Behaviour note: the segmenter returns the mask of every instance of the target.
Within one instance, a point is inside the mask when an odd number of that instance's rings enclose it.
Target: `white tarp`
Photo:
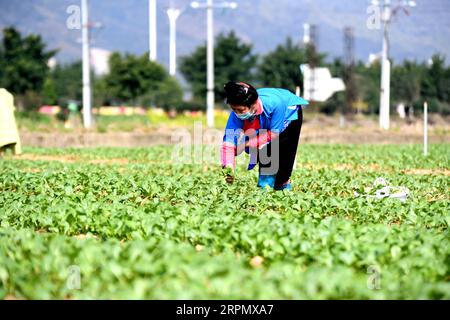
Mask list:
[[[21,154],[21,147],[20,140],[14,114],[15,107],[14,106],[14,100],[12,94],[7,91],[6,89],[0,88],[0,148],[7,145],[14,145],[16,154]]]

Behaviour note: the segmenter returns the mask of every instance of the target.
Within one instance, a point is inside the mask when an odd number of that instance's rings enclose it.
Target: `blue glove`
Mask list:
[[[257,153],[255,152],[250,152],[250,148],[247,146],[245,146],[245,144],[248,140],[248,137],[247,137],[243,135],[238,139],[237,144],[237,155],[240,155],[243,151],[248,154],[250,154],[250,159],[249,164],[247,168],[247,170],[251,170],[256,166],[257,162]]]
[[[249,164],[247,170],[251,170],[256,166],[257,162],[257,152],[251,152],[250,155],[250,159]]]

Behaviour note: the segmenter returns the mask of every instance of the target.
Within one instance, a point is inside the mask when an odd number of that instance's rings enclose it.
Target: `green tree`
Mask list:
[[[154,93],[162,82],[169,76],[163,66],[149,60],[147,55],[137,56],[130,54],[121,54],[116,52],[111,55],[109,62],[110,68],[110,73],[105,76],[106,85],[110,96],[122,102],[135,104],[140,97]]]
[[[254,80],[253,73],[257,60],[257,56],[252,53],[253,46],[242,42],[236,35],[233,30],[228,34],[221,34],[217,36],[215,43],[214,54],[215,83],[216,101],[224,98],[222,87],[227,81],[231,80],[251,82]],[[195,98],[200,101],[204,101],[206,93],[206,72],[207,68],[206,57],[206,45],[198,47],[192,54],[181,58],[180,65],[180,70],[184,77],[190,84]]]
[[[63,104],[63,105],[69,100],[73,100],[82,101],[82,61],[77,61],[72,63],[63,65],[58,65],[52,70],[51,74],[51,78],[53,82],[58,99],[58,103]]]
[[[423,75],[423,68],[419,65],[414,62],[404,61],[403,65],[394,66],[392,72],[391,90],[392,94],[392,99],[391,99],[394,104],[401,102],[411,105],[415,103],[420,97],[421,84],[421,80]]]
[[[258,66],[257,77],[262,86],[281,87],[295,91],[296,87],[299,86],[303,89],[303,78],[300,69],[300,65],[308,63],[307,48],[294,44],[291,38],[287,38],[284,45],[278,45],[275,50],[264,56]],[[315,59],[316,65],[318,66],[324,63],[325,54],[316,54]]]
[[[326,65],[326,67],[328,67],[332,76],[335,77],[342,77],[343,73],[344,73],[345,65],[341,58],[334,58],[332,62]]]
[[[438,55],[432,56],[431,65],[427,69],[422,79],[421,88],[421,92],[422,96],[431,99],[435,98],[440,99],[441,92],[443,91],[441,87],[443,83],[444,75],[445,70],[444,69],[445,59]]]
[[[49,73],[48,62],[57,52],[57,50],[46,51],[46,45],[40,36],[32,34],[23,38],[19,31],[12,27],[3,29],[3,40],[0,49],[0,57],[2,61],[2,71],[0,75],[0,84],[15,95],[19,95],[19,105],[24,101],[20,96],[34,96],[43,89],[44,82]],[[32,93],[26,94],[29,92],[36,92]]]
[[[166,110],[173,109],[178,109],[178,108],[182,102],[183,98],[183,90],[181,86],[178,82],[175,77],[168,77],[159,84],[158,88],[155,93],[155,99],[156,105],[160,106]]]
[[[325,103],[321,105],[320,110],[327,113],[331,113],[337,110],[344,114],[348,114],[354,112],[354,104],[360,97],[360,91],[357,85],[357,78],[358,76],[355,71],[355,66],[352,64],[346,64],[339,58],[335,58],[331,63],[326,65],[329,69],[333,77],[338,77],[343,79],[346,88],[344,93],[340,92],[335,94]]]
[[[110,106],[114,105],[115,99],[115,98],[111,93],[109,90],[107,82],[104,75],[101,77],[94,77],[94,82],[93,89],[94,93],[93,98],[94,96],[94,100],[93,102],[95,106]]]
[[[358,84],[358,94],[362,101],[368,104],[368,109],[369,113],[374,114],[378,114],[379,108],[380,90],[381,68],[380,64],[378,61],[368,66],[361,62],[356,63],[355,70],[355,77]]]
[[[49,77],[45,80],[42,91],[42,95],[43,103],[47,105],[53,105],[57,104],[58,98],[53,80]]]
[[[430,112],[437,112],[445,114],[450,114],[450,68],[445,66],[445,57],[438,55],[434,55],[431,60],[431,64],[426,69],[423,75],[421,83],[421,97],[422,97],[420,105],[424,99],[429,102]]]
[[[167,76],[166,78],[157,84],[157,88],[140,97],[139,100],[140,103],[146,105],[155,105],[167,111],[172,110],[178,110],[182,104],[183,94],[183,90],[175,77]]]

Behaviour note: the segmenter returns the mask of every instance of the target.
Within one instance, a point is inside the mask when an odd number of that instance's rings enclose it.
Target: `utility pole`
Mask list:
[[[428,154],[428,103],[426,100],[424,103],[424,156],[427,156]]]
[[[213,4],[213,0],[207,0],[207,127],[214,127],[214,105],[215,101],[214,88],[214,39]]]
[[[306,23],[304,23],[303,26],[303,44],[306,45],[310,42],[310,24]]]
[[[196,1],[191,2],[191,7],[195,9],[202,8],[207,9],[207,127],[214,127],[214,104],[215,100],[214,89],[214,22],[213,18],[214,18],[213,12],[214,8],[229,8],[233,9],[237,8],[237,4],[234,2],[223,2],[214,4],[214,0],[207,0],[206,3],[200,3]]]
[[[380,101],[380,105],[379,124],[381,129],[389,129],[390,123],[390,80],[391,64],[389,58],[389,28],[392,17],[396,15],[398,11],[402,10],[404,12],[409,16],[409,11],[405,8],[410,7],[415,7],[416,5],[415,1],[398,0],[398,4],[392,10],[390,0],[384,0],[382,10],[383,36],[383,40],[381,58],[381,78]],[[375,5],[379,5],[378,0],[374,0],[371,2]]]
[[[168,8],[167,13],[169,18],[170,34],[170,55],[169,72],[171,76],[175,76],[176,74],[176,22],[181,13],[181,10],[173,8]]]
[[[380,102],[380,111],[379,122],[380,128],[385,129],[389,129],[390,115],[390,71],[391,67],[389,59],[389,37],[388,33],[391,16],[390,0],[385,0],[382,13],[383,31],[383,39],[381,59],[381,79]]]
[[[90,24],[89,26],[88,0],[82,0],[82,61],[83,103],[83,122],[85,128],[90,128],[92,124],[91,102],[92,98],[90,76],[90,63],[89,32]]]
[[[354,76],[354,33],[352,27],[344,27],[344,61],[343,76],[346,88],[346,99],[345,104],[341,110],[340,115],[340,126],[343,127],[345,126],[345,116],[352,112],[354,104],[357,98],[356,82]]]
[[[154,61],[154,63],[157,59],[157,7],[156,0],[149,0],[149,6],[148,4],[149,10],[149,57],[150,61]]]
[[[310,83],[311,85],[309,95],[311,103],[314,103],[315,97],[315,88],[316,68],[318,65],[318,52],[317,48],[318,38],[318,30],[316,25],[309,25],[305,30],[305,34],[307,34],[307,38],[308,40],[305,45],[306,45],[306,54],[310,71],[311,76],[310,77]]]

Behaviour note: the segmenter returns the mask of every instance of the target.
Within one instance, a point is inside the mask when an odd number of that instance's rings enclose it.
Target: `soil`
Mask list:
[[[169,129],[151,133],[128,132],[100,133],[92,132],[50,133],[30,132],[20,132],[22,146],[47,147],[144,147],[158,145],[165,145],[176,144],[180,142],[187,143],[191,142],[202,141],[207,144],[220,143],[223,132],[222,130],[215,130],[203,131],[199,139],[196,139],[196,136],[185,129]],[[367,127],[357,127],[346,129],[341,129],[333,127],[328,127],[310,126],[304,125],[301,134],[300,143],[317,144],[329,143],[344,144],[417,144],[423,143],[423,135],[420,129],[414,128],[403,128],[387,131],[383,131],[375,128]],[[444,128],[442,133],[436,130],[430,130],[428,139],[429,143],[450,143],[450,136]],[[181,134],[184,139],[179,139]]]

